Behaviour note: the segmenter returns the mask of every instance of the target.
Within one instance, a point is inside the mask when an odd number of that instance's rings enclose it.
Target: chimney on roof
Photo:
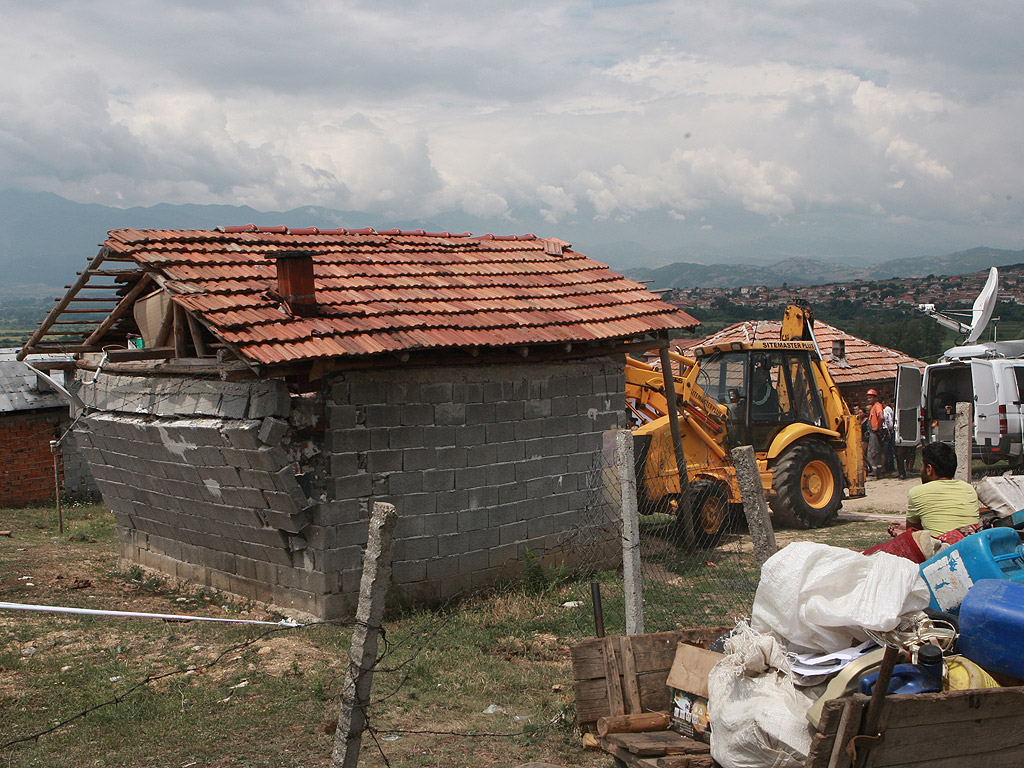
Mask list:
[[[845,339],[834,339],[832,342],[832,356],[837,361],[845,361],[846,356],[845,345]]]
[[[278,281],[278,293],[294,314],[303,317],[309,317],[317,314],[317,307],[313,271],[313,251],[302,250],[276,252],[275,256]]]

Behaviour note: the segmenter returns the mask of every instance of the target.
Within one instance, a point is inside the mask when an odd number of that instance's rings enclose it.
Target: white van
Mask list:
[[[1021,465],[1024,454],[1024,408],[1021,395],[1024,391],[1024,358],[964,356],[926,366],[923,372],[912,366],[900,366],[897,377],[896,414],[896,443],[901,446],[941,441],[952,444],[954,439],[954,422],[957,402],[971,402],[974,410],[973,456],[991,464],[1004,458],[1014,466]],[[1004,351],[1015,351],[1019,344],[1011,341],[974,346],[984,349],[972,350],[989,355],[1000,355],[999,347],[1014,345]],[[960,350],[955,348],[947,352],[947,356]]]
[[[923,372],[912,366],[898,366],[896,387],[895,440],[897,445],[938,442],[953,443],[956,406],[957,402],[970,402],[973,407],[973,456],[991,464],[1004,458],[1014,466],[1021,465],[1024,452],[1024,421],[1021,395],[1024,391],[1024,340],[979,342],[996,304],[998,291],[998,270],[993,267],[970,313],[939,313],[932,304],[918,305],[920,309],[944,326],[965,335],[964,345],[946,350],[939,362],[925,367]],[[970,323],[964,323],[950,314],[970,314]]]

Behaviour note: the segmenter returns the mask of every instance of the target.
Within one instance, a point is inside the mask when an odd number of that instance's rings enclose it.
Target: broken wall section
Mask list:
[[[276,381],[226,383],[216,380],[102,375],[80,386],[79,393],[89,410],[75,431],[104,500],[116,517],[122,558],[195,583],[319,616],[324,594],[339,591],[338,582],[313,568],[305,533],[316,508],[296,478],[302,476],[301,453],[291,436],[315,434],[317,397],[294,409],[285,383]],[[310,438],[304,446],[305,455],[315,457],[318,452]],[[294,411],[302,416],[303,424],[297,429],[289,421]]]

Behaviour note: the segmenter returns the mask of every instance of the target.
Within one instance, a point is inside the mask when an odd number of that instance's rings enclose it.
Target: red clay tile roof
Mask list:
[[[250,225],[216,230],[113,230],[104,244],[111,258],[127,258],[157,275],[175,302],[199,318],[216,336],[231,344],[252,362],[271,365],[312,359],[459,347],[507,347],[635,339],[696,326],[698,321],[599,263],[573,251],[566,242],[527,235],[502,237],[371,229],[261,228]],[[312,250],[317,304],[316,316],[302,317],[285,312],[277,295],[276,252]]]
[[[814,323],[814,333],[820,349],[838,386],[858,384],[862,382],[895,379],[897,365],[913,365],[923,370],[925,363],[896,350],[873,344],[820,321]],[[710,344],[726,341],[757,341],[778,340],[781,328],[781,321],[749,321],[732,325],[708,337],[700,342]],[[845,362],[836,360],[832,354],[832,343],[836,340],[845,340]]]

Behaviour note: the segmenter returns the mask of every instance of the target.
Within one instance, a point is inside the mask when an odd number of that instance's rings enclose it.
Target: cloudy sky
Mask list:
[[[0,0],[4,23],[0,33],[0,188],[53,192],[76,201],[125,207],[160,203],[245,204],[267,212],[314,204],[389,219],[431,219],[452,230],[485,220],[503,231],[635,242],[654,251],[708,255],[914,256],[978,246],[1024,249],[1024,45],[1024,5],[1017,0],[860,0],[761,0],[470,2],[152,0],[79,2]]]

